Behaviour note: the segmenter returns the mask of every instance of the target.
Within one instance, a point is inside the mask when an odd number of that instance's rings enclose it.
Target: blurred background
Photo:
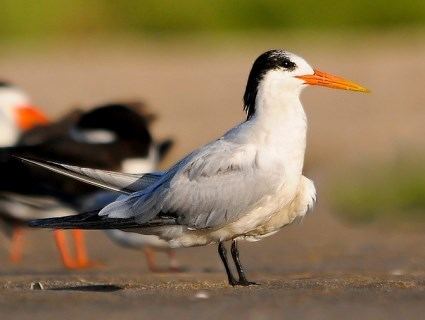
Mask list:
[[[287,279],[306,279],[313,274],[374,273],[386,275],[423,274],[425,244],[423,231],[425,220],[425,92],[425,0],[291,1],[263,0],[228,1],[220,0],[146,0],[142,1],[68,0],[2,0],[0,31],[0,79],[11,81],[27,92],[38,107],[52,119],[57,119],[76,106],[86,107],[118,100],[142,100],[158,118],[153,125],[153,134],[158,139],[173,137],[175,145],[160,166],[165,168],[195,148],[217,137],[245,118],[242,108],[242,97],[251,64],[259,54],[271,48],[283,48],[301,55],[313,66],[358,82],[372,90],[368,95],[317,88],[306,89],[302,98],[309,122],[305,175],[315,181],[319,196],[316,208],[300,225],[294,225],[260,243],[243,245],[243,259],[254,277],[283,276]],[[90,232],[87,242],[92,256],[105,264],[101,282],[112,281],[126,269],[131,278],[148,270],[138,253],[113,246],[100,232]],[[57,276],[62,270],[47,231],[34,231],[27,242],[34,250],[27,250],[22,265],[0,264],[3,275],[54,271]],[[192,271],[218,272],[217,280],[223,279],[214,247],[179,250],[180,261]],[[375,300],[374,296],[359,304],[357,315],[368,310],[365,306]],[[13,307],[16,296],[8,292],[8,300]],[[104,311],[122,301],[103,304]],[[6,259],[8,250],[0,247],[0,255]],[[268,305],[270,310],[277,310],[280,304]],[[394,310],[397,304],[389,304],[387,310]],[[25,306],[40,307],[28,302]]]
[[[0,28],[0,76],[24,88],[48,115],[57,117],[76,104],[84,106],[119,99],[144,99],[161,118],[155,129],[159,135],[173,134],[179,142],[164,167],[195,147],[217,136],[232,125],[243,119],[241,99],[250,65],[258,54],[270,48],[284,48],[302,55],[314,66],[354,79],[370,87],[372,94],[364,96],[318,89],[307,90],[304,99],[311,126],[306,170],[319,182],[320,199],[342,217],[352,222],[367,222],[377,219],[384,223],[399,218],[403,221],[423,219],[425,171],[422,166],[424,109],[422,88],[425,78],[423,31],[425,27],[425,2],[421,1],[295,1],[149,1],[47,1],[31,2],[16,0],[3,0],[2,5],[2,22]],[[324,190],[331,191],[324,198]]]
[[[142,99],[158,117],[152,129],[157,138],[174,137],[175,146],[162,164],[164,168],[195,148],[219,136],[226,130],[244,119],[242,97],[252,61],[262,52],[271,48],[283,48],[301,55],[313,66],[358,82],[372,90],[368,95],[316,88],[308,88],[302,97],[310,125],[305,175],[315,181],[319,199],[315,211],[305,218],[301,226],[291,227],[259,244],[247,245],[246,263],[255,271],[275,273],[320,270],[385,270],[389,272],[404,272],[421,269],[425,260],[423,234],[425,215],[424,125],[425,121],[425,2],[420,0],[394,1],[329,1],[279,1],[273,0],[253,1],[195,0],[167,1],[43,0],[39,1],[3,0],[0,30],[0,76],[21,86],[44,112],[55,119],[74,106],[87,106],[119,99]],[[188,263],[209,268],[215,248],[195,249],[180,252]],[[88,241],[92,251],[115,268],[122,267],[106,253],[98,240]],[[277,243],[285,256],[284,263],[274,252]],[[130,258],[135,253],[110,250]],[[42,265],[42,259],[34,255],[28,259]],[[132,268],[139,270],[139,262],[132,263]],[[191,252],[196,252],[198,259],[193,258]]]

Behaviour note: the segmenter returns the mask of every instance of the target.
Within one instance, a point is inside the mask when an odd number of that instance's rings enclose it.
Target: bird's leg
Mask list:
[[[160,272],[160,269],[157,267],[156,262],[155,254],[154,250],[150,247],[149,246],[145,246],[143,250],[147,261],[148,267],[148,269],[152,272],[157,273],[155,272]]]
[[[23,228],[19,227],[14,227],[13,230],[12,240],[10,246],[10,253],[9,257],[11,262],[16,263],[20,262],[22,258],[23,245],[24,237],[24,232]]]
[[[75,246],[76,260],[77,265],[79,268],[83,268],[94,267],[100,265],[100,263],[94,262],[89,260],[86,248],[85,240],[83,231],[82,230],[74,229],[76,230],[72,230],[72,235],[74,239]]]
[[[72,230],[72,235],[74,239],[75,247],[76,260],[78,264],[83,265],[88,263],[88,258],[87,251],[85,245],[85,240],[81,230]]]
[[[77,268],[77,265],[70,253],[64,232],[61,230],[54,230],[54,234],[55,240],[57,246],[63,263],[66,268],[73,269]]]
[[[218,246],[218,252],[219,254],[226,271],[228,279],[228,283],[233,286],[238,285],[238,282],[234,277],[229,267],[227,257],[227,251],[225,247],[223,242],[220,242]]]
[[[168,248],[167,253],[169,260],[169,271],[174,272],[182,272],[183,270],[180,265],[179,261],[177,259],[175,251],[173,249],[169,249]]]
[[[231,253],[239,276],[239,280],[237,284],[237,285],[246,286],[253,285],[257,284],[255,282],[251,282],[247,280],[246,276],[240,261],[239,255],[239,251],[237,245],[237,241],[233,239],[231,247]]]
[[[176,251],[174,251],[174,249],[169,248],[171,249],[167,249],[167,252],[168,258],[170,261],[170,269],[169,267],[170,272],[183,272],[187,269],[186,268],[181,266],[178,260],[177,261]]]

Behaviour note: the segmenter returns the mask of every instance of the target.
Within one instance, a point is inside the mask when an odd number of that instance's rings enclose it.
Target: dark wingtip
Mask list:
[[[24,156],[14,153],[10,153],[9,156],[24,163],[30,164],[35,166],[39,166],[43,164],[47,164],[51,162],[49,161],[31,157]]]
[[[52,228],[52,229],[60,227],[57,220],[62,218],[44,218],[46,219],[42,219],[30,220],[27,224],[28,226],[32,228]]]
[[[21,155],[14,154],[8,154],[9,156],[16,159],[24,162],[24,161],[27,159],[20,156]]]
[[[24,157],[15,153],[11,154],[12,153],[8,154],[9,157],[24,164],[25,165],[35,165],[33,161],[35,160],[33,159]]]
[[[32,220],[27,223],[28,226],[32,228],[41,227],[43,226],[42,220],[38,219],[36,220]]]

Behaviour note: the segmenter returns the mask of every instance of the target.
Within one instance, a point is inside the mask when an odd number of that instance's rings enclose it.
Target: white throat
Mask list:
[[[21,130],[17,124],[16,111],[19,107],[25,105],[29,104],[30,100],[26,94],[18,88],[14,87],[6,87],[4,88],[0,88],[0,147],[5,147],[14,145],[17,141],[21,133]]]
[[[0,147],[4,147],[13,146],[17,141],[21,132],[17,125],[16,120],[14,116],[12,108],[3,108],[0,112]]]
[[[273,76],[267,78],[267,75],[259,86],[256,101],[256,111],[252,118],[248,121],[252,123],[253,128],[260,140],[258,142],[264,146],[268,146],[270,150],[269,153],[273,156],[277,156],[284,166],[286,173],[297,179],[301,176],[306,145],[307,121],[305,113],[299,97],[301,88],[295,88],[289,83],[286,88],[283,84],[288,82]]]
[[[256,100],[256,116],[262,118],[270,118],[271,121],[275,117],[284,117],[294,112],[305,118],[304,111],[299,98],[302,89],[297,80],[292,81],[291,76],[282,75],[282,73],[277,71],[272,71],[265,75],[263,80],[259,83]]]

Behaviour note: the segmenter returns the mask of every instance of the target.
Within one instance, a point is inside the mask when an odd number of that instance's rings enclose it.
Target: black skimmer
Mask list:
[[[76,213],[82,200],[97,188],[67,179],[57,179],[38,169],[23,168],[21,164],[7,155],[12,154],[25,155],[31,157],[47,157],[66,162],[72,162],[97,168],[127,172],[137,169],[146,172],[153,171],[159,160],[172,144],[169,140],[157,144],[152,138],[148,128],[149,115],[135,111],[144,109],[133,105],[111,104],[96,108],[89,112],[74,111],[57,122],[30,130],[22,134],[16,145],[3,150],[0,170],[4,178],[0,183],[0,206],[3,219],[8,226],[12,225],[16,227],[13,236],[11,255],[12,260],[19,260],[22,244],[22,228],[18,227],[26,224],[28,220],[36,218]],[[55,237],[64,265],[69,268],[82,268],[92,266],[85,249],[83,233],[79,230],[73,230],[72,234],[75,242],[76,251],[75,258],[70,254],[64,233],[55,231]],[[31,180],[30,184],[22,183]]]
[[[121,190],[122,194],[118,199],[102,209],[73,216],[38,220],[31,222],[30,226],[48,228],[119,229],[124,231],[155,235],[169,243],[171,247],[203,246],[217,242],[219,255],[224,265],[230,285],[250,285],[241,265],[237,243],[241,240],[256,241],[273,234],[304,215],[312,207],[316,197],[316,192],[312,181],[302,175],[306,142],[307,120],[300,98],[301,90],[310,85],[318,85],[332,88],[368,92],[365,88],[350,81],[314,69],[301,57],[283,50],[270,50],[260,55],[255,61],[249,75],[244,98],[244,107],[248,118],[216,140],[192,152],[163,173],[134,176],[124,181],[107,173],[46,161],[29,161],[34,164],[108,189]],[[228,265],[226,248],[223,244],[231,240],[231,252],[239,278],[234,277]]]
[[[43,126],[49,122],[47,116],[32,103],[30,97],[21,89],[9,82],[4,81],[0,81],[0,147],[10,147],[15,145],[24,132],[39,126]],[[10,258],[12,262],[17,262],[21,259],[22,233],[22,228],[10,228],[10,226],[16,224],[9,221],[3,225],[4,229],[11,238],[10,249]]]

